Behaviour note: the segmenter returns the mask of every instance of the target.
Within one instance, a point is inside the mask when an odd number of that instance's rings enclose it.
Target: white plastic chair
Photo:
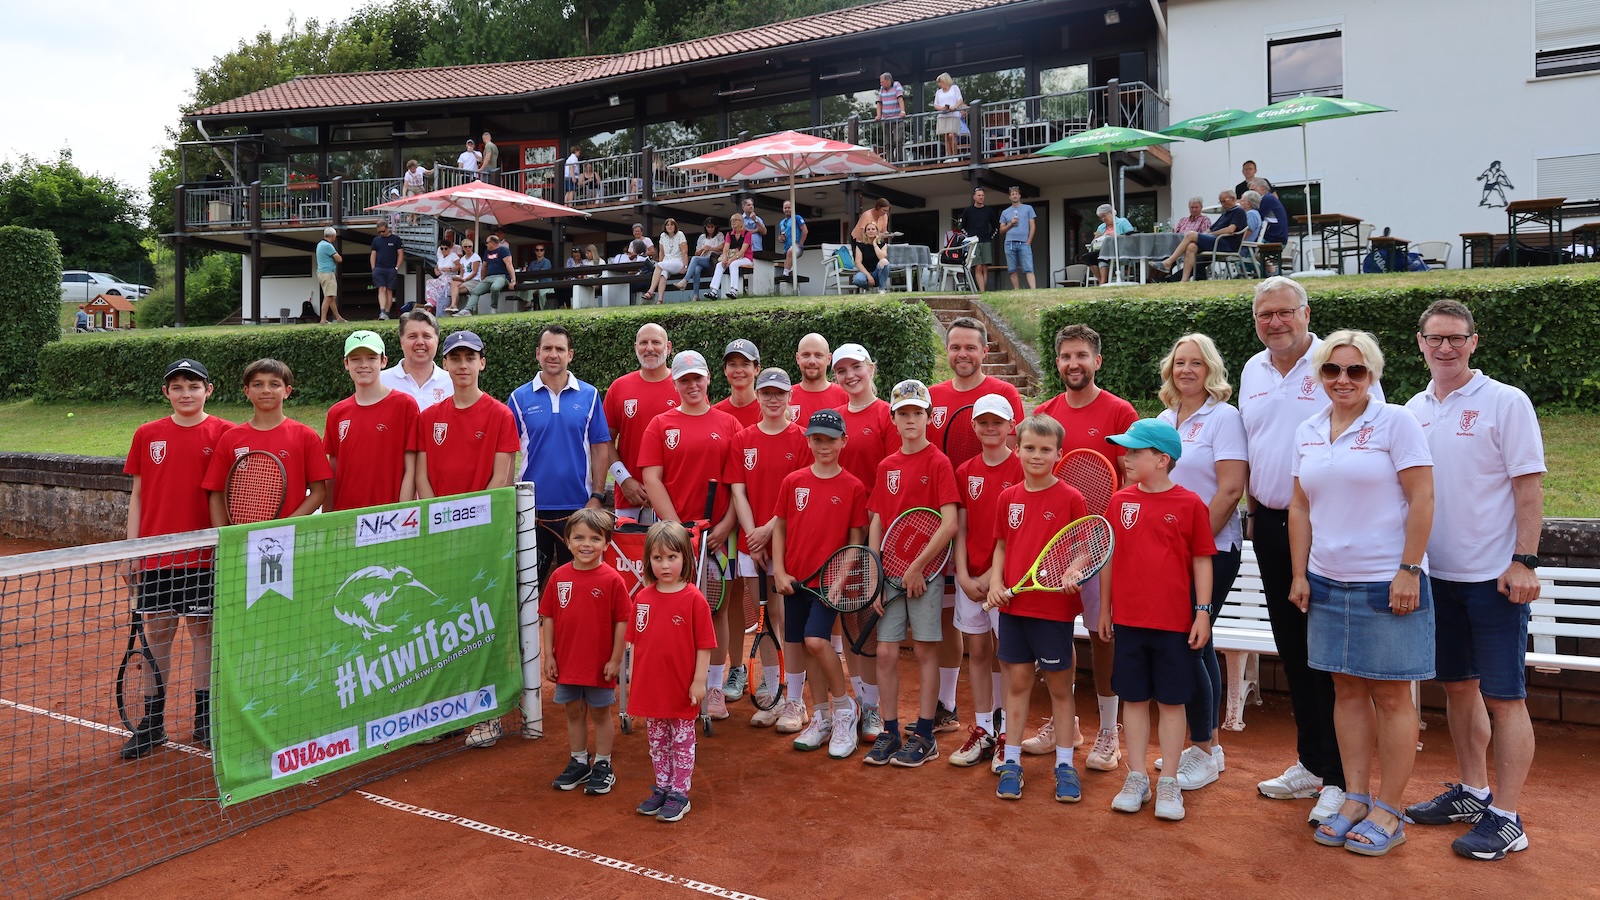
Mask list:
[[[842,295],[845,289],[856,291],[852,280],[857,271],[852,267],[846,267],[837,251],[841,248],[849,249],[850,244],[823,243],[824,261],[824,279],[823,290],[825,294],[830,287],[838,294]]]
[[[964,282],[967,290],[977,291],[972,273],[973,260],[979,240],[976,236],[966,236],[958,245],[963,260],[959,263],[946,262],[942,253],[939,259],[938,268],[940,289],[944,290],[946,284],[950,284],[952,290],[960,290]]]
[[[1064,267],[1058,274],[1057,282],[1059,286],[1065,286],[1086,287],[1096,280],[1094,271],[1090,266],[1082,264],[1074,264]]]
[[[1419,254],[1427,265],[1431,268],[1447,268],[1450,255],[1454,245],[1452,242],[1442,241],[1422,241],[1410,245],[1410,251]]]

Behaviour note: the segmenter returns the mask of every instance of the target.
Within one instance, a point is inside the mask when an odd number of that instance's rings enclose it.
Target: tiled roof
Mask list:
[[[638,72],[768,50],[997,7],[1051,0],[883,0],[873,3],[651,49],[611,55],[433,68],[305,76],[194,112],[199,117],[350,106],[410,103],[519,95]]]

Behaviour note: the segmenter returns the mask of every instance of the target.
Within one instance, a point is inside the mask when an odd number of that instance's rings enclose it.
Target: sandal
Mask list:
[[[1315,841],[1324,846],[1337,847],[1346,845],[1348,835],[1359,822],[1365,820],[1365,815],[1359,820],[1353,820],[1339,812],[1326,820],[1314,830],[1313,836]],[[1372,806],[1372,798],[1368,795],[1347,793],[1344,800],[1356,802],[1367,808],[1369,814]],[[1333,833],[1329,834],[1322,831],[1322,825],[1330,828]]]
[[[1365,819],[1350,830],[1351,838],[1358,835],[1366,839],[1367,843],[1347,838],[1344,845],[1347,850],[1365,856],[1382,856],[1406,841],[1404,827],[1408,820],[1404,814],[1380,800],[1375,800],[1375,805],[1399,819],[1392,833],[1369,819]]]

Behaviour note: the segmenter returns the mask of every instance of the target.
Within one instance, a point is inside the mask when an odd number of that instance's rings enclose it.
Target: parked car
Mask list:
[[[126,297],[131,300],[138,300],[150,292],[150,286],[127,283],[107,273],[99,273],[80,270],[63,271],[61,285],[61,302],[84,303],[96,296],[103,294]]]

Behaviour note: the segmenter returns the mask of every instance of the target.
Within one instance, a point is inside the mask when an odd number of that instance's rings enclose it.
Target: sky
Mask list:
[[[264,27],[281,35],[291,16],[301,21],[341,19],[363,4],[362,0],[240,0],[203,4],[173,0],[79,0],[67,7],[48,2],[7,3],[7,31],[0,35],[0,83],[12,84],[0,122],[0,157],[16,161],[22,154],[53,160],[64,146],[71,149],[74,161],[85,172],[111,177],[143,194],[168,126],[174,125],[194,83],[193,70],[204,67]]]

